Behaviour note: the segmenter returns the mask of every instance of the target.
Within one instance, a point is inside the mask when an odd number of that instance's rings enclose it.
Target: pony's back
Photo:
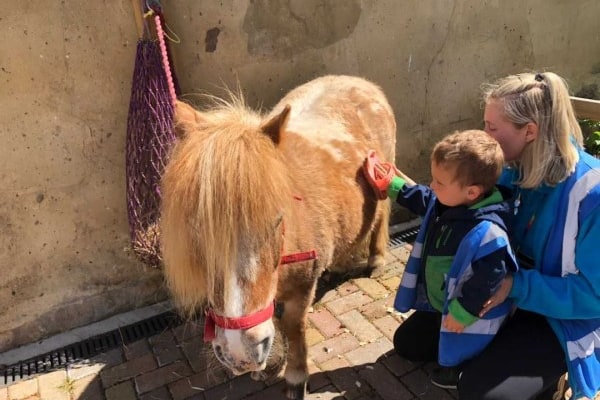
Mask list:
[[[310,237],[322,247],[321,256],[326,267],[337,265],[345,268],[349,262],[355,265],[365,253],[365,242],[370,241],[369,234],[375,228],[381,230],[378,247],[387,246],[387,228],[389,208],[387,202],[377,202],[361,171],[361,166],[369,149],[374,149],[384,159],[394,161],[396,125],[393,112],[382,90],[372,83],[361,78],[349,76],[324,76],[292,90],[275,106],[269,117],[276,115],[286,106],[290,106],[291,110],[279,148],[283,154],[292,177],[293,191],[303,197],[304,218],[310,219],[311,228],[302,232],[305,237]],[[374,267],[383,264],[383,259],[375,257],[368,263]],[[373,242],[368,250],[373,253]]]

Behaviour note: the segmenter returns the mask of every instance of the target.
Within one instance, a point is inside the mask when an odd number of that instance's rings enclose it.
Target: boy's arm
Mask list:
[[[406,184],[401,178],[395,177],[388,189],[388,196],[398,204],[406,208],[413,213],[422,217],[427,212],[428,206],[434,195],[433,191],[427,186],[418,184],[410,185]],[[402,186],[395,186],[394,183],[401,180]]]
[[[509,257],[506,247],[500,247],[491,253],[479,259],[475,260],[471,263],[473,275],[463,283],[462,290],[462,296],[452,300],[449,305],[449,311],[457,321],[467,326],[475,322],[484,304],[493,294],[497,289],[508,272],[506,261]]]

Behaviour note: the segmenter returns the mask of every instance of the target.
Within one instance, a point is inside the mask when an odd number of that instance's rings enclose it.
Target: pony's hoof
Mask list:
[[[306,390],[306,382],[302,383],[293,385],[288,383],[287,385],[286,396],[288,399],[297,400],[302,400],[305,398]]]

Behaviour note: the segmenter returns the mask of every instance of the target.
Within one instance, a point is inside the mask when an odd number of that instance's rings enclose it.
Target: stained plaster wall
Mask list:
[[[116,313],[167,298],[160,270],[143,265],[130,253],[125,198],[124,152],[127,114],[137,36],[132,6],[130,1],[24,0],[16,2],[3,1],[0,22],[0,174],[0,352]],[[433,142],[454,129],[481,126],[479,84],[501,76],[532,69],[552,69],[567,78],[574,93],[584,89],[597,95],[600,67],[600,37],[597,17],[600,13],[600,2],[579,0],[427,0],[423,1],[393,0],[224,0],[220,1],[164,0],[165,21],[182,42],[171,46],[182,92],[222,95],[224,86],[235,88],[238,81],[251,107],[268,109],[289,89],[316,76],[333,73],[360,75],[375,81],[386,91],[398,120],[397,165],[418,180],[428,180],[428,154]],[[184,98],[200,102],[193,94]]]

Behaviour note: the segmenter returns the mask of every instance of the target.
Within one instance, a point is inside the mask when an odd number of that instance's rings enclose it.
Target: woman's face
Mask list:
[[[485,106],[484,117],[485,131],[499,142],[504,154],[505,161],[518,161],[521,157],[523,151],[527,144],[533,140],[538,135],[532,136],[529,131],[531,123],[519,128],[505,117],[502,105],[500,102],[492,100]]]

